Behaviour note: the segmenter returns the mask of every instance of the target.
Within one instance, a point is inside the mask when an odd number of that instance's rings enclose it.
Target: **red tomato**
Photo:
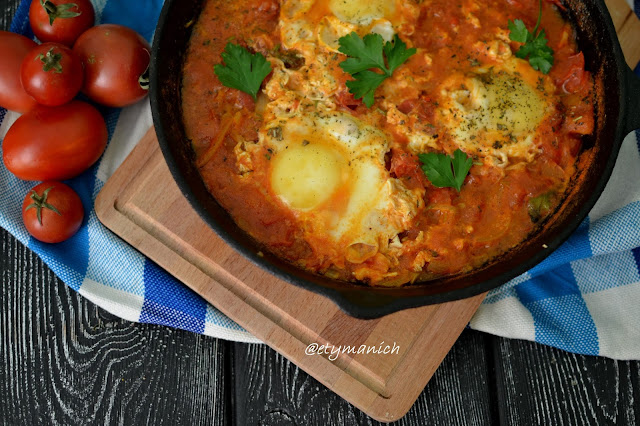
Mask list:
[[[53,43],[45,43],[33,49],[25,58],[21,67],[21,81],[24,89],[29,94],[40,104],[50,106],[57,106],[70,102],[80,90],[83,80],[83,70],[81,61],[73,51],[64,45]]]
[[[557,85],[561,86],[563,91],[568,94],[579,92],[584,88],[588,81],[588,79],[585,73],[585,62],[583,53],[581,52],[571,56],[563,55],[559,61],[557,61],[557,69],[554,71],[555,81]]]
[[[5,166],[17,177],[24,180],[63,180],[76,176],[86,170],[98,160],[105,148],[108,136],[105,121],[99,112],[89,104],[79,101],[73,101],[62,106],[54,107],[38,106],[31,111],[19,117],[6,134],[2,147]]]
[[[394,149],[393,148],[389,167],[389,171],[394,174],[398,178],[407,178],[410,180],[409,184],[413,185],[415,184],[425,187],[429,186],[426,176],[421,168],[421,164],[418,158],[415,154],[409,153],[399,149]]]
[[[398,110],[405,114],[415,113],[419,119],[423,122],[432,122],[434,117],[435,107],[431,99],[427,97],[421,97],[417,99],[408,99],[404,101],[398,105]]]
[[[94,8],[89,0],[32,0],[29,11],[29,19],[32,30],[36,37],[43,42],[57,42],[68,46],[72,46],[76,39],[85,31],[94,25]]]
[[[27,230],[34,238],[47,243],[58,243],[66,240],[75,234],[81,226],[84,216],[84,210],[80,198],[74,190],[64,183],[50,181],[39,184],[28,193],[23,201],[22,212],[23,221]]]
[[[23,88],[20,82],[20,67],[23,60],[30,50],[36,47],[36,43],[21,35],[0,30],[0,107],[23,113],[33,108],[37,103]]]
[[[93,100],[101,104],[114,107],[121,107],[135,103],[146,96],[148,92],[148,69],[150,61],[150,46],[141,36],[129,28],[123,26],[111,24],[106,24],[91,28],[81,35],[74,45],[73,49],[82,60],[85,68],[85,79],[82,91]]]
[[[338,91],[336,95],[336,100],[338,104],[349,108],[355,110],[358,106],[363,104],[362,99],[355,99],[354,95],[346,89],[341,89],[343,90]]]

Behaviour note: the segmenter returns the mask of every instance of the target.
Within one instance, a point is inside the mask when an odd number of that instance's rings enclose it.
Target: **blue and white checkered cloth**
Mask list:
[[[507,337],[532,340],[574,352],[623,359],[640,359],[640,137],[633,133],[626,138],[609,184],[588,218],[568,241],[540,265],[490,293],[470,324],[472,328]],[[41,257],[66,284],[106,310],[131,321],[161,324],[236,341],[254,342],[258,340],[101,225],[93,210],[93,201],[106,181],[152,124],[148,100],[121,110],[102,108],[110,134],[110,142],[100,162],[82,175],[66,182],[82,197],[87,216],[81,230],[70,240],[54,246],[32,239],[21,224],[21,200],[35,183],[19,181],[0,163],[0,224]],[[122,24],[131,27],[150,40],[162,5],[162,0],[93,0],[98,22]],[[30,0],[22,0],[10,30],[33,38],[27,20]],[[0,140],[19,115],[0,109]],[[636,10],[640,12],[640,0],[636,0]]]

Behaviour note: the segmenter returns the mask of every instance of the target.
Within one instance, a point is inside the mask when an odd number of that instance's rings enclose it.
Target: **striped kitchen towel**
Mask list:
[[[574,352],[606,356],[621,359],[640,359],[640,184],[640,141],[634,132],[625,139],[613,176],[600,200],[574,235],[545,261],[530,271],[491,292],[469,325],[473,328],[502,336],[532,340]],[[42,244],[28,235],[21,222],[21,200],[35,183],[18,180],[0,163],[0,225],[39,255],[65,283],[93,302],[116,315],[132,321],[161,324],[236,341],[254,342],[258,340],[101,225],[92,209],[94,199],[106,181],[152,124],[149,104],[146,100],[124,109],[101,108],[109,128],[110,142],[100,162],[82,175],[66,182],[81,195],[87,216],[81,229],[71,240],[55,245]],[[162,5],[162,0],[94,0],[97,22],[122,24],[131,27],[150,40]],[[22,0],[10,30],[32,37],[27,19],[30,0]],[[0,109],[0,140],[19,115]]]

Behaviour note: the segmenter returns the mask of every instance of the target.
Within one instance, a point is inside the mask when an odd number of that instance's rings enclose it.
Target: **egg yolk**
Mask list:
[[[323,144],[303,141],[278,153],[273,160],[271,175],[271,186],[275,193],[287,204],[292,208],[302,210],[310,210],[328,200],[343,182],[343,172],[345,168],[344,159],[340,153],[330,147]]]
[[[388,16],[393,13],[394,6],[394,2],[387,0],[330,0],[329,6],[334,15],[343,21],[358,25],[367,25],[373,20],[382,18]]]

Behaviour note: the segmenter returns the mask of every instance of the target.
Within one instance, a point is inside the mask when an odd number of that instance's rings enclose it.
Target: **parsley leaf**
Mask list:
[[[367,107],[371,107],[374,102],[374,93],[383,81],[391,76],[395,70],[417,51],[414,47],[408,50],[406,44],[395,34],[393,41],[384,43],[383,37],[376,33],[368,34],[361,38],[357,33],[353,32],[339,39],[339,51],[350,57],[339,64],[345,72],[351,74],[354,79],[346,82],[347,86],[356,99],[362,98]],[[382,73],[371,71],[378,68]]]
[[[529,32],[525,25],[523,21],[519,19],[517,19],[514,21],[509,20],[508,25],[510,32],[510,39],[514,41],[522,43],[526,43],[529,36]]]
[[[416,48],[407,49],[407,45],[395,34],[393,42],[389,42],[385,43],[384,48],[384,52],[387,58],[388,66],[390,70],[390,75],[397,68],[405,62],[406,60],[417,52]]]
[[[256,100],[259,89],[266,76],[271,72],[271,65],[262,54],[258,53],[252,54],[244,47],[228,42],[224,51],[221,55],[225,65],[220,64],[214,65],[214,71],[224,86],[240,90],[250,95]]]
[[[450,187],[454,188],[459,192],[470,169],[474,161],[458,148],[454,153],[453,158],[445,154],[433,153],[419,154],[418,156],[422,164],[421,168],[431,183],[437,187]]]
[[[544,29],[542,29],[538,32],[542,16],[542,0],[539,0],[539,11],[538,20],[536,25],[532,32],[529,32],[522,20],[517,19],[514,21],[509,20],[508,27],[510,31],[510,39],[517,42],[524,43],[516,53],[516,57],[523,59],[528,58],[530,64],[535,70],[539,70],[544,74],[548,74],[554,62],[553,51],[547,44],[548,41]]]
[[[351,57],[340,63],[340,67],[346,72],[350,74],[355,74],[359,72],[373,68],[378,68],[386,71],[386,67],[383,56],[383,38],[378,34],[367,34],[364,38],[360,38],[357,33],[353,32],[339,39],[339,51]]]
[[[387,77],[387,76],[369,70],[365,70],[357,74],[356,79],[345,83],[356,99],[362,98],[364,103],[369,107],[374,104],[374,93],[376,89]]]

